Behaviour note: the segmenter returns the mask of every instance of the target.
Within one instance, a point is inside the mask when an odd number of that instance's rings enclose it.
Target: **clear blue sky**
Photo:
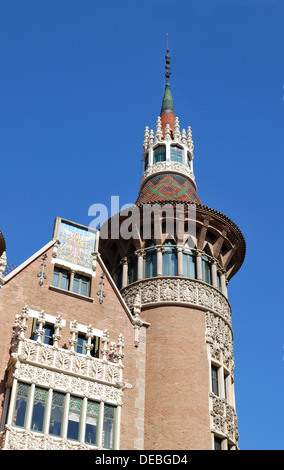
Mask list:
[[[284,23],[284,1],[272,0],[193,1],[189,0],[115,1],[101,2],[93,0],[11,0],[0,3],[0,97],[1,229],[6,239],[8,262],[18,265],[51,239],[54,219],[57,215],[89,226],[88,207],[95,203],[110,205],[110,195],[119,195],[121,204],[135,203],[140,182],[142,146],[145,126],[155,127],[160,110],[164,88],[164,57],[168,32],[172,66],[171,87],[176,112],[182,128],[191,125],[195,149],[194,165],[199,197],[203,203],[227,215],[240,227],[247,241],[247,256],[242,268],[230,282],[229,295],[232,308],[234,334],[236,397],[241,449],[283,449],[283,403],[284,341],[282,288],[283,272],[282,246],[283,224],[283,201]]]

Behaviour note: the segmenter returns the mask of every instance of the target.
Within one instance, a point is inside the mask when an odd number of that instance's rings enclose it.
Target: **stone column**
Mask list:
[[[196,252],[196,264],[197,276],[197,280],[202,280],[202,252],[198,250]]]
[[[137,280],[139,281],[143,279],[143,259],[145,255],[146,254],[144,250],[138,250],[134,253],[137,255]]]
[[[221,273],[221,278],[220,276],[221,284],[221,290],[223,294],[227,297],[227,293],[226,278],[226,274],[225,270],[222,270]]]
[[[179,276],[183,276],[183,247],[182,245],[178,245],[176,249],[177,255],[177,275]]]
[[[72,270],[70,272],[70,280],[69,291],[73,291],[73,287],[74,281],[75,272],[76,271]]]
[[[211,271],[212,281],[212,285],[217,288],[218,287],[217,278],[217,260],[214,258],[212,258],[211,261]]]
[[[121,260],[122,268],[122,288],[126,287],[128,283],[128,261],[127,257],[125,257]]]
[[[163,267],[162,265],[163,259],[162,261],[163,247],[161,245],[160,246],[156,246],[157,260],[157,276],[162,276]]]

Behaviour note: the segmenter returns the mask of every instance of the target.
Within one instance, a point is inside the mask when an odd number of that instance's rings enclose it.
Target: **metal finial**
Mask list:
[[[170,75],[171,75],[170,68],[170,58],[168,46],[168,32],[167,34],[167,53],[165,57],[166,61],[166,65],[165,67],[166,71],[165,75],[167,84],[169,83]]]

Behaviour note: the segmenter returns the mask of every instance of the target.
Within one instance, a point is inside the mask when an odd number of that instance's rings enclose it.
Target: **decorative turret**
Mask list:
[[[165,201],[171,200],[171,201],[195,203],[201,203],[196,191],[195,177],[193,171],[193,144],[191,127],[187,126],[187,131],[184,129],[180,129],[179,119],[175,114],[173,101],[169,83],[170,71],[170,61],[169,50],[167,50],[166,61],[166,85],[160,115],[157,119],[156,133],[146,125],[143,146],[143,172],[139,195],[136,204],[140,204]]]

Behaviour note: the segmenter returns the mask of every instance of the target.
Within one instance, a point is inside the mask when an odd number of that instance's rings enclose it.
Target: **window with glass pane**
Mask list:
[[[170,157],[171,161],[176,162],[183,163],[183,149],[180,148],[176,146],[171,146],[170,149]]]
[[[187,156],[187,163],[190,170],[192,169],[192,165],[191,160],[189,156]]]
[[[148,167],[149,161],[148,153],[145,157],[144,162],[144,171],[146,171]]]
[[[35,388],[35,393],[33,405],[33,409],[31,425],[31,430],[39,432],[43,432],[44,419],[46,407],[47,398],[48,390],[38,387]]]
[[[88,342],[87,338],[86,338],[85,334],[83,334],[79,333],[77,337],[77,343],[75,347],[75,350],[77,353],[85,355],[87,352],[86,345]],[[99,350],[100,338],[98,337],[94,337],[91,343],[93,347],[90,352],[91,356],[99,358]]]
[[[196,256],[189,252],[184,252],[183,255],[183,273],[184,277],[189,277],[187,278],[195,279],[196,277]]]
[[[67,437],[68,439],[77,440],[79,439],[80,421],[81,419],[82,399],[83,398],[76,397],[71,395],[70,397],[70,401],[68,419],[68,424]]]
[[[104,414],[103,429],[102,444],[103,448],[109,449],[113,449],[114,447],[115,420],[116,409],[114,406],[108,405],[104,405]]]
[[[155,248],[151,249],[146,250],[146,255],[144,259],[144,278],[148,278],[155,277],[157,274],[157,257]]]
[[[86,420],[85,437],[85,441],[87,444],[96,445],[97,443],[98,424],[99,410],[99,403],[98,403],[94,401],[88,400],[87,405]]]
[[[15,405],[13,416],[12,424],[15,426],[20,427],[25,427],[26,414],[27,410],[27,406],[29,394],[30,386],[27,384],[20,382],[18,382],[17,387],[17,389]]]
[[[74,276],[73,287],[73,292],[86,296],[90,295],[89,294],[90,284],[90,278],[87,277],[79,274],[77,274]]]
[[[176,276],[177,274],[177,258],[174,242],[170,240],[165,243],[164,247],[163,258],[163,275],[166,276]]]
[[[70,279],[70,274],[68,271],[58,267],[55,267],[54,270],[52,286],[58,287],[62,289],[67,290],[69,289]]]
[[[219,438],[215,436],[214,439],[214,450],[222,450],[222,440]]]
[[[211,371],[212,387],[212,393],[213,393],[218,396],[219,396],[219,391],[218,374],[218,369],[217,367],[212,365],[211,367]]]
[[[166,147],[164,146],[157,146],[153,151],[153,164],[158,163],[156,162],[161,162],[166,160]]]
[[[130,257],[128,263],[128,284],[129,284],[136,281],[137,279],[137,257],[138,256],[134,255]]]
[[[221,285],[221,275],[219,271],[217,271],[217,287],[220,291],[222,290]]]
[[[46,323],[43,327],[43,334],[41,338],[42,343],[46,344],[53,345],[54,325]],[[39,327],[39,326],[37,323],[37,319],[34,319],[33,329],[31,337],[32,340],[36,341],[37,339],[36,329],[37,331]]]
[[[203,281],[209,284],[212,284],[211,273],[211,264],[209,263],[209,259],[207,256],[203,255],[202,258],[202,277]]]
[[[58,393],[60,392],[53,391],[52,399],[51,412],[50,421],[49,434],[56,436],[61,436],[64,411],[64,409],[65,395],[62,393]]]
[[[119,290],[122,288],[122,267],[121,264],[118,268],[117,266],[117,286]]]
[[[82,354],[86,354],[86,350],[85,346],[87,342],[86,336],[83,334],[78,334],[77,339],[77,343],[75,347],[76,352]]]

